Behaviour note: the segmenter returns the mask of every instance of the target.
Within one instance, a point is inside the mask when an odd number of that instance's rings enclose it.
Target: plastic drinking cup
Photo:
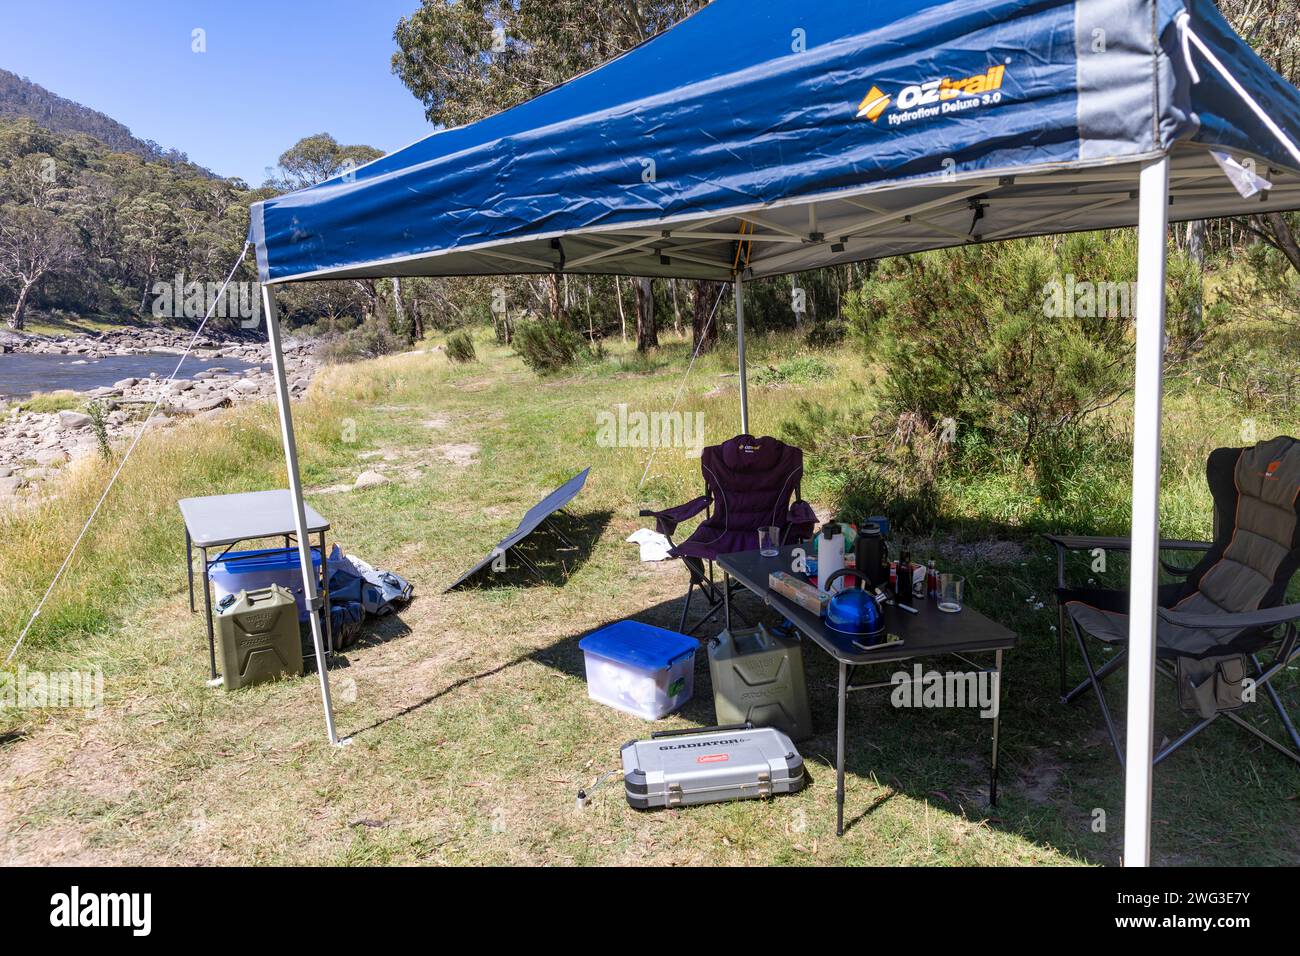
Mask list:
[[[964,577],[956,574],[946,573],[939,573],[939,590],[938,609],[943,612],[954,613],[962,610],[964,595]]]

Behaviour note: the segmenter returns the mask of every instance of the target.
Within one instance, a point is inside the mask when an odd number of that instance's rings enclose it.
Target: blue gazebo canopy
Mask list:
[[[251,232],[263,281],[372,276],[570,272],[724,278],[769,275],[962,243],[1133,224],[1137,166],[1165,153],[1172,158],[1170,219],[1202,218],[1300,207],[1300,164],[1197,49],[1185,47],[1184,22],[1293,142],[1300,133],[1300,96],[1234,33],[1209,0],[789,0],[717,0],[698,13],[626,54],[514,108],[468,126],[443,130],[336,179],[253,206]],[[1220,173],[1214,149],[1248,164],[1274,188],[1244,198]]]

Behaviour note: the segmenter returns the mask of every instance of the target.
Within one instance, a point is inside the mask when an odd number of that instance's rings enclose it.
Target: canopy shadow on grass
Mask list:
[[[368,725],[350,732],[348,736],[353,737],[368,733],[416,712],[450,694],[462,688],[501,673],[529,660],[532,655],[522,654],[513,658],[474,674],[453,681],[431,694],[399,710]]]

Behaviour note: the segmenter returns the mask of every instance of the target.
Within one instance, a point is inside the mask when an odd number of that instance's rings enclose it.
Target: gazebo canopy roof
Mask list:
[[[1300,135],[1300,94],[1260,60],[1207,0],[827,0],[716,0],[700,12],[628,53],[524,104],[471,125],[439,132],[340,177],[253,206],[250,230],[263,282],[355,277],[571,272],[720,279],[777,274],[952,245],[1133,224],[1137,219],[1137,169],[1162,154],[1171,156],[1170,219],[1187,220],[1300,207],[1300,162],[1206,55],[1207,50],[1293,144]],[[1241,163],[1269,186],[1244,196],[1223,173],[1221,162]],[[1186,26],[1204,46],[1189,46]]]

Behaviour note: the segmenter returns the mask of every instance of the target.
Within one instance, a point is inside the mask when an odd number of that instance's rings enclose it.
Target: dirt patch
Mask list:
[[[1064,765],[1049,754],[1038,751],[1020,774],[1020,791],[1025,798],[1035,803],[1043,804],[1052,803],[1053,794],[1065,769]]]
[[[1029,551],[1025,544],[1019,541],[1002,539],[983,539],[975,541],[958,542],[941,539],[920,539],[909,542],[909,548],[913,555],[938,554],[943,560],[951,562],[967,562],[980,561],[999,566],[1018,564],[1028,559]]]
[[[480,446],[475,443],[454,443],[437,446],[435,452],[443,459],[459,467],[468,467],[476,462]]]
[[[137,779],[131,760],[125,759],[122,745],[108,742],[104,730],[121,716],[102,713],[96,718],[79,720],[74,726],[53,722],[6,748],[0,757],[0,778],[7,782],[0,790],[0,860],[6,865],[90,865],[106,863],[108,857],[89,848],[83,828],[74,820],[41,821],[39,839],[30,839],[28,816],[33,805],[53,794],[93,807],[112,807],[129,798]]]
[[[329,495],[343,493],[353,490],[354,486],[350,484],[343,483],[326,486],[306,489],[303,493],[308,496]]]

